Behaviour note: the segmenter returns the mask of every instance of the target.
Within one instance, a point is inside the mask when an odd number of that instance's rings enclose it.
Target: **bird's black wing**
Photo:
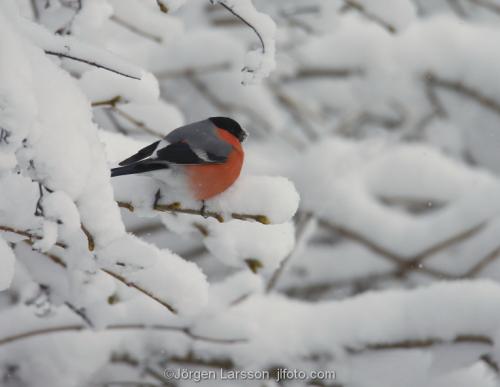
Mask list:
[[[226,162],[227,157],[223,156],[219,156],[203,150],[194,148],[187,142],[176,142],[158,150],[157,150],[155,159],[174,164],[192,165],[201,164],[214,164]]]
[[[160,141],[157,141],[141,149],[135,154],[119,163],[120,166],[128,165],[144,159],[152,155],[153,153],[156,149]]]

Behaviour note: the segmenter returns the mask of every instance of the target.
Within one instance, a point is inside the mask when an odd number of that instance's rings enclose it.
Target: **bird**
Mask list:
[[[111,168],[111,177],[126,175],[144,174],[161,181],[168,188],[174,191],[189,195],[193,198],[202,202],[201,213],[205,214],[205,201],[227,190],[239,177],[244,161],[244,151],[242,144],[248,136],[247,131],[241,127],[238,122],[228,117],[209,117],[209,118],[182,126],[173,130],[162,139],[152,143],[126,159],[118,163],[119,167]],[[161,189],[156,193],[155,206],[162,196]]]

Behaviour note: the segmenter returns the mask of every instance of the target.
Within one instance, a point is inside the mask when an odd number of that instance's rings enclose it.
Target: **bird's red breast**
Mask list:
[[[217,128],[216,130],[219,137],[233,146],[233,148],[227,159],[224,163],[218,164],[192,165],[186,166],[186,171],[191,190],[197,200],[206,200],[224,191],[228,188],[236,181],[240,174],[244,158],[244,152],[240,143],[232,134],[224,130]]]

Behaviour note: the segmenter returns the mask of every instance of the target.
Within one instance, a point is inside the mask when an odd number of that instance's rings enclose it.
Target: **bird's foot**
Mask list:
[[[200,201],[202,202],[202,207],[201,205],[200,212],[201,216],[203,216],[206,220],[209,216],[209,215],[206,210],[207,210],[206,208],[206,204],[205,200]]]
[[[161,193],[161,189],[158,189],[155,194],[155,199],[153,205],[153,209],[155,209],[159,203],[160,200],[162,196]]]

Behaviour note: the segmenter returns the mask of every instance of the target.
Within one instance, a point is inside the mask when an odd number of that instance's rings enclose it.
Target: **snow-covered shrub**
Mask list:
[[[500,67],[500,3],[495,0],[176,0],[3,0],[0,4],[0,300],[0,382],[6,386],[104,386],[219,385],[234,372],[253,372],[227,382],[232,385],[407,386],[498,386],[500,315],[500,242],[500,82],[496,82]],[[109,179],[109,167],[184,123],[222,114],[236,118],[250,132],[243,175],[227,192],[207,202],[204,217],[197,202],[167,195],[155,203],[159,183],[143,175]],[[204,376],[187,371],[216,371]]]

